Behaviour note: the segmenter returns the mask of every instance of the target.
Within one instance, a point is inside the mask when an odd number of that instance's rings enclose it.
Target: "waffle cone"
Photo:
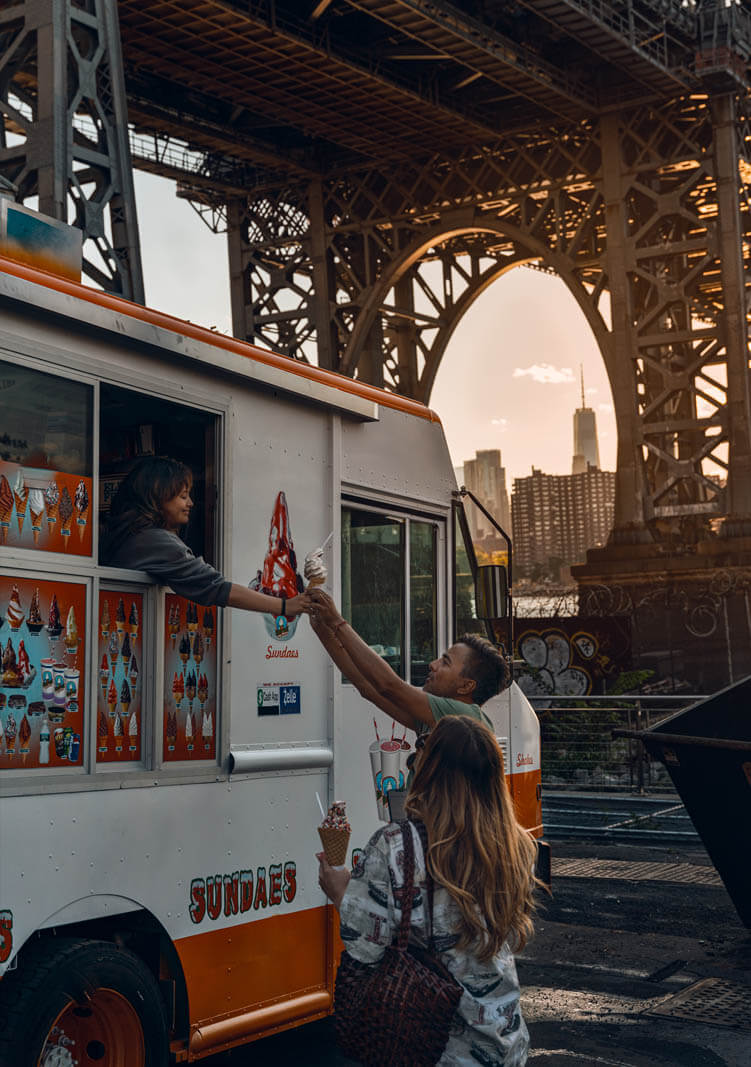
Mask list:
[[[326,583],[326,578],[321,577],[311,578],[308,584],[308,589],[317,587],[321,587]]]
[[[348,830],[318,827],[318,831],[328,863],[332,866],[341,866],[345,864],[348,844],[352,832]]]

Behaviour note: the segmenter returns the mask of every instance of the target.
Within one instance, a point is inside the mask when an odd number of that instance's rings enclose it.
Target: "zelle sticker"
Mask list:
[[[301,713],[301,687],[299,683],[263,683],[257,687],[257,704],[259,716],[274,716]]]

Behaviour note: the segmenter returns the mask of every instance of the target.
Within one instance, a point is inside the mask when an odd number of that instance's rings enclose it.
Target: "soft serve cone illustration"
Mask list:
[[[297,570],[297,561],[291,534],[288,509],[285,493],[280,491],[277,496],[272,516],[268,546],[262,570],[250,584],[252,588],[274,597],[290,599],[303,590],[303,581]],[[265,615],[264,620],[271,636],[281,640],[286,640],[293,635],[297,624],[297,618],[286,622],[281,619],[277,620]]]

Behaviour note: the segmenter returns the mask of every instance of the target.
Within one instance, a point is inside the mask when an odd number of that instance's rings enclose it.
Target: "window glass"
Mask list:
[[[410,680],[413,685],[422,686],[426,680],[430,663],[437,657],[437,625],[436,594],[437,586],[436,563],[437,533],[435,524],[411,520],[409,524],[410,556]]]
[[[460,509],[455,508],[454,598],[455,612],[455,638],[465,633],[484,632],[484,626],[479,622],[475,613],[475,594],[473,570],[462,525]]]
[[[0,544],[90,556],[92,541],[91,523],[93,400],[93,387],[0,360]]]
[[[342,612],[363,640],[389,663],[400,676],[404,677],[403,637],[404,567],[404,522],[390,517],[344,507],[342,515]]]

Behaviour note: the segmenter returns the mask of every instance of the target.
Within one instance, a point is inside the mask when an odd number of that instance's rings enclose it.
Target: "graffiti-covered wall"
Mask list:
[[[578,696],[607,692],[623,672],[631,669],[631,626],[628,617],[579,617],[516,619],[516,656],[525,663],[515,671],[515,679],[527,696],[543,697],[547,695]]]

